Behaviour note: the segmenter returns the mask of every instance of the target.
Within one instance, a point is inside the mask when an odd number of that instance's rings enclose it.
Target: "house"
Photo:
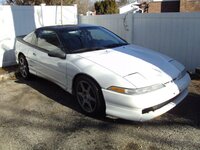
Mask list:
[[[180,0],[152,0],[152,1],[148,3],[148,13],[154,13],[169,12],[179,12],[180,10]]]
[[[151,0],[148,4],[148,11],[149,13],[153,13],[170,12],[195,12],[200,11],[200,0]]]
[[[119,7],[119,13],[121,14],[129,12],[138,13],[143,13],[143,10],[138,6],[141,4],[136,1],[132,3],[129,3],[129,4]]]
[[[200,10],[200,0],[180,0],[180,12],[199,12]]]
[[[96,11],[92,12],[94,11],[87,11],[86,14],[86,16],[92,16],[96,15]]]

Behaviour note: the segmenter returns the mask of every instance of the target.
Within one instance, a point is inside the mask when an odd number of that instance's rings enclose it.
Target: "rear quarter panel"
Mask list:
[[[18,64],[18,57],[20,53],[24,55],[26,58],[28,62],[29,60],[30,59],[28,54],[32,48],[31,49],[31,45],[30,47],[25,41],[23,41],[22,37],[17,37],[16,40],[15,46],[15,50],[16,60]]]

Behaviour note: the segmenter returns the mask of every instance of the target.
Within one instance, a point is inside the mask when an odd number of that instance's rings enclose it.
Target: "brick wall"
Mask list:
[[[180,2],[178,1],[167,1],[165,2],[150,2],[149,5],[148,11],[149,13],[153,13],[168,12],[179,12],[180,4]]]
[[[180,12],[196,12],[200,11],[200,0],[180,0]]]
[[[161,2],[150,2],[149,5],[148,12],[151,13],[160,13],[161,11]]]

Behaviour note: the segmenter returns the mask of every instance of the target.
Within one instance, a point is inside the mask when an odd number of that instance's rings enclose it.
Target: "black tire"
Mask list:
[[[19,71],[21,76],[25,79],[29,79],[30,78],[30,74],[29,70],[28,63],[24,55],[22,54],[20,54],[18,58]]]
[[[75,97],[78,102],[79,105],[82,111],[88,115],[90,115],[95,116],[93,115],[104,116],[105,114],[105,104],[102,93],[101,89],[96,82],[89,78],[90,77],[84,76],[79,76],[75,83],[74,92]]]

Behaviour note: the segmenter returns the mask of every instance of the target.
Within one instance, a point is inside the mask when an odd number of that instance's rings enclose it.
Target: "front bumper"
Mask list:
[[[137,95],[127,95],[118,93],[104,89],[102,90],[103,92],[104,97],[106,105],[106,114],[109,115],[129,120],[138,121],[144,121],[149,120],[161,115],[166,112],[173,108],[178,104],[187,96],[188,92],[188,87],[190,82],[190,78],[188,74],[187,73],[184,77],[178,80],[167,83],[166,83],[164,88],[151,92],[145,94]]]

